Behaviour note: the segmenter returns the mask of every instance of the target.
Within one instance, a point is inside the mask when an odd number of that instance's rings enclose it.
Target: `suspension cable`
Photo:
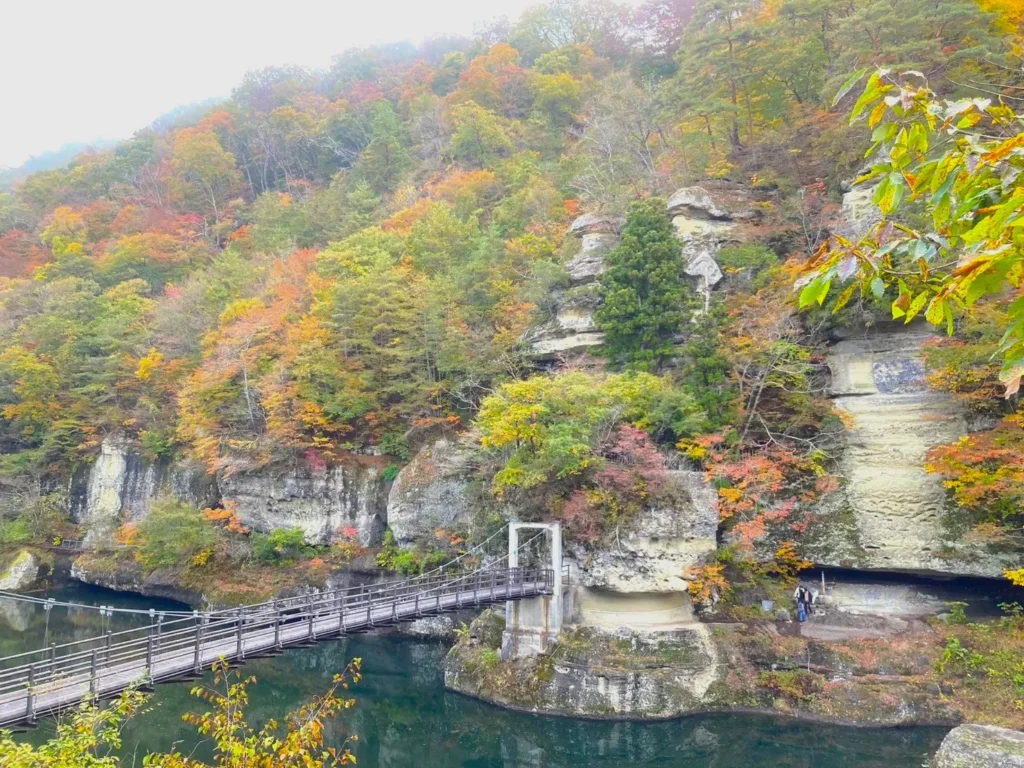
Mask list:
[[[141,615],[162,614],[166,616],[183,617],[189,617],[193,616],[193,611],[178,611],[147,609],[132,609],[103,605],[94,605],[60,601],[50,598],[41,598],[0,590],[0,598],[31,604],[53,607],[57,607]]]
[[[120,608],[107,605],[94,605],[56,600],[52,598],[41,598],[0,590],[0,598],[41,606],[47,609],[58,607],[72,609],[98,611],[108,616],[112,613],[141,616],[161,615],[176,618],[189,618],[195,615],[196,611],[184,611]],[[465,552],[449,561],[421,574],[417,578],[430,575],[446,569],[481,550],[510,526],[508,522],[484,540]],[[516,549],[517,553],[545,534],[545,529],[541,531],[523,543]],[[490,566],[507,560],[510,554],[506,553],[492,562]]]

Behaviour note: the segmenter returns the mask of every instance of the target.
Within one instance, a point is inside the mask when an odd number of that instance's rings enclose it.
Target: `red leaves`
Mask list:
[[[997,520],[1018,516],[1024,502],[1024,415],[1018,412],[1003,419],[992,430],[963,437],[956,442],[932,449],[926,456],[926,470],[944,476],[944,485],[950,490],[957,504],[985,518]]]
[[[661,490],[665,474],[665,459],[658,451],[647,433],[631,425],[620,425],[601,445],[600,454],[605,460],[604,466],[594,474],[591,480],[592,487],[575,491],[562,507],[561,520],[574,538],[590,542],[598,540],[610,522],[627,518],[641,509],[652,495]]]
[[[821,475],[817,465],[786,447],[772,445],[752,452],[748,451],[738,456],[720,449],[711,451],[705,461],[709,479],[719,487],[719,507],[721,520],[730,521],[732,533],[743,548],[749,548],[768,533],[770,528],[785,525],[791,530],[801,533],[809,525],[807,505],[815,503],[823,496],[838,490],[839,482],[833,475]]]

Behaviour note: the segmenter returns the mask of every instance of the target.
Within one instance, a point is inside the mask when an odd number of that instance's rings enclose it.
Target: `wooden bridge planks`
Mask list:
[[[372,608],[368,619],[365,610],[348,608],[345,612],[343,628],[338,611],[315,614],[311,637],[308,615],[278,627],[280,646],[285,647],[328,639],[347,633],[445,612],[467,606],[533,597],[548,593],[550,587],[543,580],[517,583],[511,595],[504,585],[480,588],[436,596],[431,594],[417,603],[416,595],[406,595]],[[79,674],[72,677],[57,679],[35,687],[30,709],[28,684],[21,695],[7,697],[0,702],[0,727],[29,722],[42,715],[58,713],[78,705],[90,695],[91,674]],[[169,651],[154,653],[152,677],[148,675],[145,660],[100,667],[95,686],[97,694],[102,698],[114,696],[131,686],[191,677],[197,671],[194,648],[180,648]],[[277,651],[274,627],[251,628],[248,632],[243,625],[241,660],[238,655],[238,641],[233,636],[200,643],[199,668],[208,670],[220,657],[235,662]]]

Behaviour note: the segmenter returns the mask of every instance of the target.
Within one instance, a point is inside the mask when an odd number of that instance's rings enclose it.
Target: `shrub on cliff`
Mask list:
[[[196,556],[214,546],[216,539],[215,528],[204,519],[200,511],[185,503],[166,498],[154,502],[151,511],[139,525],[136,558],[146,571],[178,565],[188,566]]]
[[[555,481],[581,477],[587,470],[599,470],[606,463],[600,449],[620,424],[630,425],[651,434],[667,431],[671,434],[685,434],[700,427],[704,417],[690,397],[674,389],[670,380],[645,373],[593,376],[578,371],[551,376],[537,376],[503,385],[497,392],[483,400],[475,425],[480,431],[480,443],[493,470],[492,490],[500,497],[509,489],[530,489]]]

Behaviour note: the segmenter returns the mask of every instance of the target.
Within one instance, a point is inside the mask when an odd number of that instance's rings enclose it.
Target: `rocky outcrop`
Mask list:
[[[200,463],[189,461],[147,461],[125,439],[107,438],[95,462],[73,479],[70,508],[72,520],[86,526],[89,541],[109,541],[121,523],[140,520],[148,514],[155,499],[170,496],[200,508],[214,506],[228,500],[235,503],[244,524],[261,532],[277,528],[301,528],[310,543],[326,543],[339,536],[344,529],[354,529],[356,539],[363,547],[381,543],[386,523],[389,483],[383,479],[379,462],[363,458],[317,470],[299,467],[268,467],[258,471],[210,476]]]
[[[442,438],[420,450],[410,463],[401,469],[391,487],[387,504],[387,522],[399,546],[406,547],[432,540],[437,529],[462,529],[468,525],[471,510],[468,489],[470,471],[468,446],[453,439]]]
[[[534,355],[541,359],[557,357],[561,355],[585,352],[587,348],[601,344],[604,337],[594,323],[593,314],[598,303],[597,278],[604,271],[604,255],[617,245],[621,220],[592,214],[587,214],[576,219],[570,226],[570,233],[580,239],[580,250],[566,265],[570,285],[556,296],[556,309],[553,317],[547,322],[529,332],[525,339],[531,346]]]
[[[183,585],[180,571],[173,569],[160,569],[146,574],[138,563],[131,559],[120,559],[103,558],[86,555],[77,559],[71,566],[70,577],[78,581],[116,591],[130,592],[146,596],[169,599],[196,607],[208,607],[210,602],[200,590]]]
[[[354,461],[317,470],[306,467],[267,468],[257,472],[243,472],[220,476],[218,482],[223,500],[233,502],[244,525],[258,531],[266,532],[280,528],[300,528],[309,543],[324,544],[342,536],[346,529],[351,529],[360,546],[374,546],[382,541],[387,519],[387,505],[389,484],[382,475],[382,469],[373,463]]]
[[[928,389],[920,347],[932,334],[925,326],[890,326],[847,336],[833,346],[827,359],[832,374],[831,393],[836,407],[848,416],[847,444],[840,460],[839,474],[845,478],[845,488],[821,510],[832,532],[827,540],[813,545],[811,554],[819,563],[881,570],[927,572],[998,577],[1020,557],[1016,552],[1000,552],[989,545],[969,543],[956,533],[941,478],[925,471],[925,453],[934,446],[952,442],[967,432],[967,424],[953,396]],[[842,533],[843,524],[852,529]]]
[[[17,591],[27,589],[38,579],[42,564],[38,557],[29,550],[20,550],[0,572],[0,590],[7,591]]]
[[[74,521],[87,527],[90,540],[110,538],[118,526],[125,522],[141,520],[149,511],[153,500],[162,496],[171,496],[199,507],[214,505],[219,499],[215,480],[197,462],[148,461],[137,452],[128,441],[114,437],[109,437],[102,442],[100,453],[95,462],[73,479],[69,513]]]
[[[716,549],[716,535],[719,518],[716,492],[704,480],[703,473],[685,470],[668,471],[664,487],[651,507],[614,535],[614,539],[609,545],[592,552],[570,543],[567,553],[578,565],[575,583],[579,586],[623,593],[686,592],[686,569],[701,563]]]
[[[864,184],[854,184],[852,180],[842,184],[842,203],[839,217],[840,221],[834,229],[837,233],[853,241],[860,239],[874,224],[881,220],[881,214],[879,208],[873,203],[873,196],[877,185],[872,183]],[[869,169],[865,168],[862,173]]]
[[[496,663],[488,653],[486,631],[480,629],[479,620],[470,627],[471,638],[452,649],[445,661],[445,687],[517,709],[533,712],[579,715],[607,719],[654,719],[671,717],[701,708],[699,703],[716,676],[713,646],[703,628],[637,633],[625,629],[612,635],[593,629],[578,629],[563,638],[554,654],[538,659],[523,659]]]
[[[973,725],[955,727],[944,739],[932,763],[932,768],[1024,768],[1024,733],[994,726]]]
[[[582,626],[565,632],[550,654],[502,661],[495,649],[501,635],[498,617],[485,613],[471,625],[445,658],[445,687],[514,709],[608,719],[658,719],[700,712],[754,710],[836,723],[870,725],[949,724],[959,721],[959,712],[936,693],[929,656],[932,637],[911,637],[890,657],[877,647],[843,639],[815,640],[799,637],[799,624],[784,625],[796,629],[797,637],[782,633],[774,624],[686,625],[668,629],[623,627],[614,630]]]
[[[743,242],[749,237],[738,224],[754,218],[756,214],[746,189],[740,186],[716,181],[710,181],[701,184],[680,189],[669,198],[668,209],[677,233],[683,244],[683,254],[687,261],[686,274],[700,279],[699,289],[706,295],[724,277],[714,256],[728,242]]]
[[[593,316],[599,300],[596,281],[604,269],[604,255],[618,244],[622,219],[587,214],[575,220],[568,230],[582,241],[580,251],[566,265],[570,286],[557,295],[554,317],[528,333],[524,340],[531,345],[534,355],[540,359],[553,359],[564,355],[581,353],[603,342],[603,336],[594,323]],[[723,275],[715,259],[716,254],[727,243],[745,241],[751,237],[746,224],[757,217],[746,187],[719,181],[708,181],[676,191],[668,200],[668,211],[682,244],[682,252],[686,259],[685,274],[697,279],[698,288],[707,296]]]

